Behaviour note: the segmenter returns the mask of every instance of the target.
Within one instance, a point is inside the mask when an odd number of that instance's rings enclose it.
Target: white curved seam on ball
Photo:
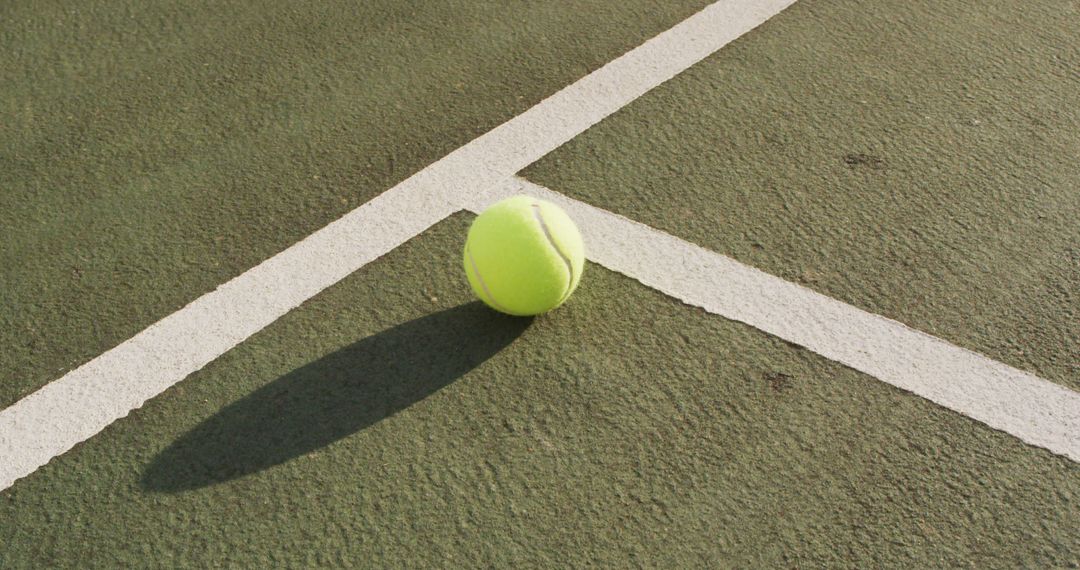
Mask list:
[[[476,278],[491,304],[501,311],[509,314],[513,314],[496,301],[483,278],[473,257],[470,250],[466,250],[466,254],[469,259],[473,272]]]
[[[569,277],[566,287],[566,290],[560,298],[559,303],[565,302],[571,292],[571,288],[574,281],[574,272],[572,263],[568,257],[561,250],[556,243],[548,227],[541,214],[540,206],[537,202],[532,204],[533,213],[549,243],[563,261],[568,269]]]

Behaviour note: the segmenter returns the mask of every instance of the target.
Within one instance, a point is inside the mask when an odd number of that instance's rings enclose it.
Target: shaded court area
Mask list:
[[[141,481],[149,491],[176,492],[209,486],[266,469],[312,452],[358,432],[427,397],[456,380],[503,349],[527,328],[532,319],[508,317],[487,309],[478,300],[417,318],[367,337],[293,371],[228,406],[176,441],[153,461]]]

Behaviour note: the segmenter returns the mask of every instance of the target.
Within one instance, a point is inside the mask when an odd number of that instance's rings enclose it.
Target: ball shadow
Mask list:
[[[318,449],[372,425],[425,398],[459,378],[507,346],[529,326],[531,319],[504,316],[474,302],[415,319],[368,337],[288,373],[230,405],[179,438],[150,462],[141,479],[142,488],[155,492],[172,493],[205,487],[258,472]]]

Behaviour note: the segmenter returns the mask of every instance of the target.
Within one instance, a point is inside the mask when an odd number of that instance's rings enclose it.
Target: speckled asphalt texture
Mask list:
[[[591,263],[566,306],[533,320],[504,317],[474,301],[459,262],[470,215],[459,212],[336,284],[137,410],[0,494],[0,568],[243,567],[1075,568],[1080,566],[1080,466],[752,328],[706,313]],[[0,289],[0,409],[103,352],[707,4],[703,1],[445,2],[283,3],[15,2],[0,7]],[[1077,2],[800,0],[796,5],[526,169],[526,178],[1075,389],[1080,387],[1080,169],[1080,47]]]
[[[526,179],[664,230],[767,271],[1075,389],[1080,389],[1080,132],[1080,11],[1075,2],[983,2],[975,9],[968,2],[803,1],[528,168]]]
[[[355,564],[366,567],[734,566],[739,567],[1054,567],[1076,561],[1080,467],[740,324],[702,313],[595,265],[587,268],[581,288],[565,307],[543,318],[521,320],[498,316],[470,298],[455,256],[470,218],[462,213],[339,283],[135,413],[0,495],[0,536],[3,567],[118,567],[149,560],[171,567]]]
[[[288,246],[450,152],[706,5],[706,0],[664,2],[531,2],[509,9],[496,2],[328,2],[302,7],[289,3],[216,2],[195,8],[185,2],[95,1],[78,3],[6,2],[0,16],[0,170],[0,287],[6,298],[0,309],[0,407],[6,406]]]

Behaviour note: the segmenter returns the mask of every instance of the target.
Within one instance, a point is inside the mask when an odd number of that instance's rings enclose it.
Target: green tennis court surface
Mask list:
[[[116,425],[9,490],[1,503],[7,565],[131,566],[151,557],[165,565],[199,566],[214,560],[245,567],[269,565],[463,566],[704,565],[763,566],[904,564],[914,566],[1004,563],[1039,567],[1069,558],[1076,513],[1065,507],[1080,494],[1076,465],[746,327],[693,309],[597,266],[588,267],[588,284],[566,309],[536,320],[502,318],[480,307],[460,286],[456,254],[468,217],[450,219],[337,285]]]
[[[477,2],[413,3],[389,0],[381,2],[332,2],[301,9],[287,2],[252,5],[237,2],[194,10],[180,2],[98,2],[45,6],[35,1],[4,6],[0,48],[7,56],[0,63],[3,126],[0,130],[0,223],[3,230],[3,290],[8,301],[1,306],[0,405],[5,407],[378,194],[395,183],[701,8],[705,2],[582,2],[569,9],[560,2],[534,3],[509,9]],[[608,32],[599,37],[591,32],[601,25]]]
[[[282,251],[364,204],[386,214],[387,226],[367,225],[359,241],[380,242],[399,221],[387,199],[406,179],[674,25],[697,18],[709,2],[333,2],[301,7],[289,3],[11,2],[0,12],[0,160],[0,438],[0,474],[33,449],[7,444],[34,432],[76,444],[0,490],[0,568],[241,567],[1080,568],[1080,455],[1047,449],[745,324],[702,310],[591,261],[571,301],[551,314],[526,319],[501,316],[474,300],[459,257],[479,187],[454,187],[455,212],[301,303],[250,337],[231,337],[229,314],[204,321],[200,334],[143,344],[146,362],[171,362],[165,349],[231,338],[228,351],[119,419],[75,438],[72,410],[106,408],[112,394],[102,392],[26,414],[36,395],[167,316],[188,314],[199,296],[227,291],[236,277],[263,262],[270,277]],[[1080,166],[1080,8],[1074,2],[801,0],[620,109],[517,174],[530,182],[657,229],[874,314],[882,315],[1043,379],[1062,396],[1060,449],[1080,449]],[[772,1],[725,0],[713,6],[721,26]],[[1034,402],[1036,378],[1025,385],[991,387]],[[547,118],[552,127],[573,121],[585,101]],[[612,234],[605,241],[630,248],[628,236]]]
[[[1080,145],[1080,64],[1077,34],[1075,10],[1062,12],[1060,2],[989,2],[976,10],[959,2],[800,2],[751,34],[649,94],[525,171],[526,179],[675,234],[765,270],[1076,389],[1080,387],[1080,173],[1076,158]]]

